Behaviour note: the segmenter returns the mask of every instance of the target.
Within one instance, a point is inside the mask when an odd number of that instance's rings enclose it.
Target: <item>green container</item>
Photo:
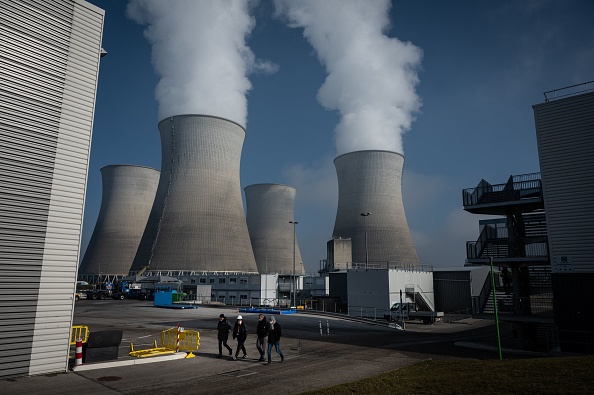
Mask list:
[[[182,302],[187,294],[185,293],[173,293],[172,296],[172,301],[173,303],[178,302]]]

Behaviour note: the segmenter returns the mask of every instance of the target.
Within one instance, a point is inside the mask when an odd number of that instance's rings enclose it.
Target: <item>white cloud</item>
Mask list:
[[[325,108],[339,111],[341,119],[336,129],[336,149],[338,155],[352,151],[378,149],[403,153],[402,134],[410,129],[416,112],[420,109],[421,102],[415,91],[419,80],[416,71],[420,66],[423,51],[410,43],[388,37],[384,33],[390,22],[388,13],[391,7],[390,0],[362,1],[344,0],[306,1],[275,0],[276,14],[287,18],[289,26],[303,29],[303,34],[316,51],[321,64],[325,66],[327,73],[326,79],[318,92],[318,100]]]
[[[246,95],[252,86],[247,76],[250,72],[274,73],[279,67],[269,62],[257,60],[250,48],[246,44],[246,38],[255,26],[255,20],[249,13],[249,2],[241,0],[198,1],[190,0],[163,1],[158,0],[133,0],[128,4],[127,15],[139,24],[146,25],[145,36],[152,45],[152,61],[155,69],[161,78],[156,88],[156,98],[159,103],[159,119],[185,114],[203,114],[223,117],[245,126],[247,119],[247,102]]]

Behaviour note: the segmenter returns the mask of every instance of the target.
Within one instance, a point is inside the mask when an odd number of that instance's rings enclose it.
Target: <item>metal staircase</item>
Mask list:
[[[497,224],[496,220],[480,221],[483,227],[477,241],[471,241],[467,242],[467,259],[471,260],[475,259],[496,258],[504,259],[507,258],[525,258],[540,259],[544,261],[548,261],[548,240],[546,226],[546,219],[544,213],[534,213],[530,214],[518,214],[511,217],[514,219],[509,221],[502,217]],[[513,237],[510,237],[510,228],[512,229]],[[510,227],[506,222],[512,222]],[[499,224],[506,227],[496,226]]]
[[[405,293],[415,301],[423,310],[428,311],[435,311],[435,307],[433,301],[429,298],[428,294],[424,292],[418,284],[405,284]]]

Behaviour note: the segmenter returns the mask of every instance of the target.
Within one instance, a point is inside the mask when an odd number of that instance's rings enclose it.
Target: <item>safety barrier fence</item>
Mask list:
[[[179,326],[179,323],[177,327],[167,329],[161,332],[161,347],[158,346],[156,340],[154,340],[153,347],[147,349],[135,350],[132,341],[130,344],[130,351],[128,355],[141,358],[163,355],[167,355],[176,353],[180,351],[188,351],[186,358],[191,358],[195,356],[193,352],[198,350],[200,343],[200,335],[198,331],[185,329]]]
[[[76,345],[77,339],[81,339],[82,343],[87,343],[89,335],[89,330],[88,326],[81,325],[79,326],[72,326],[72,328],[70,338],[70,345]]]

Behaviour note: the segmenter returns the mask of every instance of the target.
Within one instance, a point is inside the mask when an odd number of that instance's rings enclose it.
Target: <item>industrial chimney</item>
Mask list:
[[[110,165],[101,168],[102,180],[102,200],[99,215],[91,238],[79,270],[79,275],[113,275],[118,276],[127,275],[141,239],[154,201],[159,179],[160,171],[147,167],[128,165]]]
[[[230,271],[249,273],[258,273],[248,233],[241,195],[240,180],[240,157],[245,134],[244,128],[234,122],[217,117],[202,115],[180,115],[164,119],[159,124],[162,146],[162,158],[161,175],[154,204],[136,256],[130,270],[136,272],[148,265],[151,272],[164,270],[218,272]]]
[[[339,198],[333,238],[352,238],[352,256],[355,263],[368,263],[370,267],[385,267],[389,262],[390,266],[419,266],[418,256],[412,241],[405,214],[402,198],[401,184],[404,159],[403,155],[391,151],[369,150],[348,153],[337,157],[334,161],[338,177],[339,191]]]
[[[295,274],[304,274],[303,264],[299,248],[296,240],[294,220],[294,205],[296,193],[295,188],[286,185],[274,184],[254,184],[244,188],[246,198],[247,214],[247,224],[253,250],[259,272],[264,273],[292,274],[295,268]]]

